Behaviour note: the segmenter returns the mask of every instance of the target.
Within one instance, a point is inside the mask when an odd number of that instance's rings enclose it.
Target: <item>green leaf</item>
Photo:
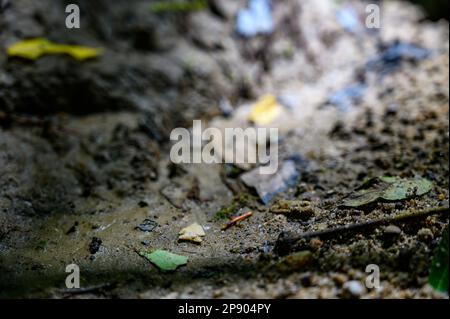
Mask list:
[[[443,236],[438,246],[435,251],[431,266],[428,280],[431,286],[435,289],[441,292],[448,292],[449,282],[449,233],[448,227],[443,231]]]
[[[381,197],[386,200],[399,200],[416,196],[420,196],[428,192],[432,189],[432,183],[426,179],[420,178],[408,180],[398,180],[393,182],[383,193]]]
[[[140,252],[140,254],[151,262],[163,271],[172,271],[177,269],[178,267],[187,264],[188,258],[184,256],[175,254],[164,250],[156,250],[150,253],[148,252]]]
[[[382,176],[380,177],[370,179],[364,182],[362,186],[357,189],[345,199],[343,201],[342,205],[348,207],[358,207],[363,206],[381,199],[392,201],[401,200],[423,195],[431,190],[433,186],[431,182],[423,178],[404,179],[397,177]]]
[[[378,178],[380,179],[380,180],[387,183],[393,183],[397,181],[398,179],[397,177],[387,176],[382,176]]]
[[[194,0],[192,1],[158,1],[151,4],[150,11],[154,13],[171,12],[184,12],[201,10],[206,9],[208,4],[206,0]]]

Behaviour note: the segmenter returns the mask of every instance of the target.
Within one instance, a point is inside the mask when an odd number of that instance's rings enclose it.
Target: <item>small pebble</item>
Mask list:
[[[382,239],[385,243],[386,244],[390,245],[392,244],[398,239],[402,232],[400,228],[394,225],[389,225],[383,229],[382,238]]]
[[[360,298],[366,291],[366,290],[362,284],[358,281],[354,280],[346,282],[343,286],[342,297],[347,298]]]
[[[424,242],[431,242],[434,238],[434,236],[432,232],[429,228],[423,228],[419,230],[417,234],[419,239],[420,240]]]
[[[346,275],[342,274],[335,274],[331,276],[333,280],[338,286],[341,286],[345,284],[348,280],[348,277]]]
[[[150,232],[154,230],[158,225],[156,222],[150,219],[144,219],[142,223],[134,228],[144,232]]]
[[[310,241],[310,246],[314,251],[318,250],[322,247],[323,243],[323,241],[322,241],[318,238],[312,238]]]
[[[397,236],[401,234],[401,229],[398,227],[394,225],[390,225],[386,227],[385,226],[384,233],[386,235],[393,236]]]
[[[145,207],[149,206],[147,202],[145,201],[139,201],[138,204],[138,206],[142,208]]]
[[[223,291],[219,289],[215,290],[214,290],[212,294],[213,298],[221,298],[223,295]]]
[[[91,243],[89,245],[89,251],[92,255],[96,253],[99,249],[102,243],[102,241],[101,239],[97,237],[93,237]]]

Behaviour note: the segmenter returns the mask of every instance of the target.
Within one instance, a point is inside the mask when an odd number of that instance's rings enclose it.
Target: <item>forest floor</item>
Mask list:
[[[395,216],[404,212],[449,207],[449,63],[448,22],[424,22],[417,8],[405,3],[387,2],[382,11],[383,27],[376,33],[362,28],[346,32],[334,17],[340,7],[332,1],[287,1],[274,5],[275,33],[244,40],[234,34],[234,17],[245,1],[232,1],[190,14],[167,14],[155,17],[141,9],[145,1],[130,1],[126,9],[120,4],[107,9],[104,1],[79,1],[86,5],[106,9],[96,17],[88,17],[88,31],[68,31],[55,28],[57,12],[45,11],[45,3],[20,0],[6,8],[0,20],[0,46],[4,53],[7,46],[23,37],[46,36],[56,40],[105,47],[105,54],[94,61],[76,62],[67,57],[48,56],[32,62],[0,57],[0,297],[104,298],[449,298],[431,288],[427,280],[433,252],[448,222],[448,212],[396,223],[325,237],[293,241],[280,252],[280,234],[288,236]],[[171,128],[191,125],[194,118],[214,126],[251,127],[248,117],[252,105],[268,92],[283,101],[282,114],[269,125],[280,129],[279,165],[293,160],[299,180],[266,204],[240,180],[246,169],[224,164],[172,164],[168,139]],[[432,181],[432,189],[423,195],[396,201],[377,201],[363,207],[342,207],[342,200],[370,178],[379,176],[420,177]],[[188,264],[165,274],[136,252],[162,249],[188,257]],[[180,230],[197,221],[206,230],[201,244],[177,241]],[[65,288],[66,266],[72,263],[79,265],[82,289],[73,291]],[[364,286],[367,264],[379,265],[381,286],[375,290]],[[395,47],[397,41],[422,47],[419,51],[403,52],[391,60],[386,58],[387,49]],[[331,95],[351,85],[365,87],[359,96],[330,99]],[[250,211],[252,216],[223,231],[222,226],[231,217]],[[360,2],[349,2],[360,12],[365,12]],[[139,25],[127,24],[128,11]],[[143,232],[138,226],[145,222],[153,227]],[[233,111],[226,113],[222,105],[232,105]],[[141,26],[148,23],[155,27],[151,32]],[[124,24],[107,24],[113,17]]]

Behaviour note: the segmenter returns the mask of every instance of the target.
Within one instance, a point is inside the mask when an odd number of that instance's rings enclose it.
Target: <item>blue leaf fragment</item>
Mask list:
[[[431,55],[431,51],[411,43],[406,43],[398,41],[394,41],[393,43],[383,48],[377,57],[367,62],[366,67],[367,70],[377,72],[383,75],[388,74],[394,71],[400,67],[403,61],[412,61],[414,62],[426,59]]]
[[[387,48],[382,55],[382,58],[384,61],[389,63],[396,62],[403,59],[418,60],[422,60],[428,57],[430,54],[429,50],[420,47],[413,44],[397,42],[395,44]]]
[[[356,32],[358,28],[359,24],[358,15],[355,9],[351,7],[345,7],[336,12],[336,18],[338,22],[346,31],[351,32]]]
[[[271,11],[270,0],[250,0],[249,7],[245,9],[242,9],[238,12],[236,22],[236,30],[238,34],[244,37],[251,37],[255,36],[259,34],[268,34],[274,31],[274,23]]]
[[[347,112],[352,106],[360,101],[364,94],[367,88],[366,84],[353,84],[347,86],[340,90],[331,94],[328,99],[328,104],[334,105],[339,111],[343,112]]]

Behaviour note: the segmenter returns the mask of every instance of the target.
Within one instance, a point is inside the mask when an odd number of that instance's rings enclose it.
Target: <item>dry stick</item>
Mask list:
[[[94,292],[104,289],[109,289],[113,287],[114,285],[110,283],[104,283],[106,284],[102,284],[95,286],[83,288],[75,288],[69,289],[71,288],[64,289],[60,289],[59,291],[60,293],[69,294],[82,294]]]
[[[225,230],[233,226],[239,222],[251,216],[252,216],[252,212],[248,212],[244,214],[234,218],[230,221],[223,225],[221,229],[224,230]]]
[[[317,231],[307,232],[300,234],[294,234],[286,232],[282,232],[279,236],[275,247],[277,251],[282,251],[295,244],[298,240],[317,237],[320,238],[327,238],[351,232],[354,233],[373,228],[386,224],[390,224],[402,222],[412,219],[421,218],[437,214],[448,214],[449,210],[449,206],[444,206],[417,211],[407,211],[392,217],[382,218],[360,223],[350,224],[344,226],[328,229]]]
[[[12,124],[20,125],[28,127],[34,127],[45,128],[47,124],[51,126],[51,127],[66,133],[77,135],[79,134],[74,130],[57,125],[45,122],[45,119],[34,116],[24,116],[12,114],[5,113],[0,111],[0,127],[4,125],[8,126]]]

